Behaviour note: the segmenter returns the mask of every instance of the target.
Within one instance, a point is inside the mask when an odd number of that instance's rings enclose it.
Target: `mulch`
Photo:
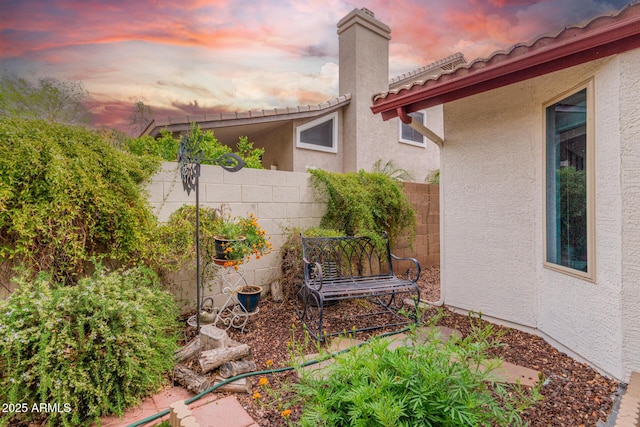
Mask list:
[[[539,336],[493,324],[494,331],[503,334],[500,340],[502,345],[492,351],[492,356],[499,357],[505,361],[541,372],[543,384],[540,391],[542,400],[522,414],[523,418],[531,426],[577,427],[596,426],[598,421],[605,422],[612,408],[614,396],[618,389],[619,383],[602,375],[585,363],[581,363],[556,349]],[[306,353],[318,352],[315,341],[305,343],[303,328],[295,313],[295,305],[292,301],[274,302],[268,297],[260,301],[260,311],[251,318],[244,333],[230,329],[229,334],[233,339],[250,345],[258,370],[263,370],[291,366],[292,343]],[[261,397],[257,399],[250,395],[237,395],[240,402],[259,425],[265,427],[287,426],[287,421],[295,423],[300,414],[300,406],[292,406],[287,420],[282,414],[284,404],[292,395],[289,385],[297,380],[295,371],[269,375],[267,388],[258,386],[258,378],[253,377],[254,389],[260,392]],[[419,284],[423,300],[435,301],[439,300],[439,267],[431,267],[423,270]],[[456,314],[445,309],[438,324],[457,329],[464,336],[471,331],[472,322],[484,327],[484,320]],[[340,311],[345,325],[338,318],[331,326],[334,330],[349,329],[350,320],[365,309],[361,303],[350,301],[341,303],[334,309]],[[358,333],[357,338],[363,340],[394,328],[387,328],[368,332]],[[430,307],[423,316],[434,316],[438,310]],[[189,337],[194,334],[193,327],[185,330]]]

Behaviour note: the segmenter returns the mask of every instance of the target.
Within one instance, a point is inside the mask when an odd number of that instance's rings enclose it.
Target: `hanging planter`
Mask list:
[[[262,287],[254,285],[247,285],[249,286],[244,286],[237,289],[237,298],[242,308],[245,312],[250,313],[254,312],[257,308],[261,298]]]

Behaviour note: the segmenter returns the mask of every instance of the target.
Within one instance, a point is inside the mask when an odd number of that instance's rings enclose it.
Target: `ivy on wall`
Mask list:
[[[416,229],[416,215],[406,195],[402,190],[401,183],[382,173],[361,171],[357,172],[341,173],[330,172],[319,169],[310,170],[312,177],[312,183],[319,192],[327,197],[327,212],[321,222],[321,227],[339,230],[348,235],[380,234],[386,231],[389,235],[392,247],[398,239],[406,236],[411,244],[415,237]]]

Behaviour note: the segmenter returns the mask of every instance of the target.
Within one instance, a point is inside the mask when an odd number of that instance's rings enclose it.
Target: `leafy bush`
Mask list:
[[[192,261],[196,256],[195,231],[196,217],[196,208],[192,205],[184,205],[171,214],[168,221],[158,227],[156,237],[158,242],[157,265],[153,266],[159,270],[170,270],[174,267],[179,268],[185,263]],[[200,210],[200,231],[202,258],[208,260],[215,258],[215,250],[213,240],[221,214],[220,210],[202,206]]]
[[[453,337],[446,342],[441,342],[433,329],[425,340],[413,335],[414,346],[401,346],[393,350],[387,348],[388,342],[376,339],[367,345],[349,351],[336,357],[334,362],[322,371],[321,376],[316,372],[301,371],[301,381],[295,387],[303,403],[301,425],[306,426],[481,426],[513,426],[522,424],[519,413],[535,402],[539,395],[537,389],[528,392],[519,387],[500,384],[491,381],[492,370],[497,366],[486,358],[487,350],[497,344],[488,338],[493,332],[490,327],[462,339]]]
[[[16,291],[6,300],[0,300],[0,372],[0,402],[14,402],[27,403],[29,408],[41,402],[60,405],[61,412],[41,413],[31,412],[15,414],[14,421],[29,421],[33,417],[37,422],[67,426],[88,425],[103,415],[111,413],[122,414],[124,409],[138,402],[143,397],[158,389],[165,379],[165,374],[173,368],[173,353],[177,347],[174,335],[176,324],[177,309],[171,295],[159,289],[156,276],[149,269],[137,268],[122,272],[107,273],[100,268],[92,277],[80,280],[76,287],[57,286],[46,274],[39,274],[33,282],[22,281]]]
[[[56,280],[63,278],[73,283],[84,271],[91,259],[111,259],[123,263],[135,263],[148,257],[151,247],[150,240],[157,221],[140,186],[158,169],[159,161],[148,156],[134,156],[116,149],[98,133],[84,128],[33,120],[2,118],[0,122],[0,262],[12,259],[34,271],[49,271]]]
[[[177,161],[180,138],[174,138],[171,132],[163,128],[160,132],[160,137],[156,139],[150,136],[145,136],[128,140],[125,145],[130,152],[137,155],[149,154],[160,157],[166,161]],[[233,152],[232,148],[220,143],[214,135],[213,130],[201,131],[199,125],[192,125],[193,138],[202,137],[199,147],[203,152],[203,157],[202,164],[212,164],[212,161],[224,154]],[[263,169],[261,158],[264,153],[264,149],[253,147],[253,143],[249,141],[246,136],[241,136],[237,144],[235,153],[241,157],[246,163],[245,167],[259,169]]]
[[[387,175],[377,172],[366,172],[362,170],[357,173],[335,173],[318,169],[310,170],[314,187],[328,197],[327,212],[321,222],[321,227],[340,230],[349,235],[379,235],[384,232],[388,233],[392,247],[399,237],[406,236],[412,243],[416,230],[416,220],[415,213],[399,182],[395,181]]]
[[[287,231],[287,235],[286,239],[282,245],[280,251],[282,279],[281,278],[283,293],[285,299],[294,299],[301,285],[303,276],[302,265],[302,248],[301,233],[306,237],[338,237],[345,234],[337,230],[314,227],[303,230],[299,228],[293,228]]]
[[[439,184],[440,182],[440,171],[441,170],[437,169],[428,173],[425,179],[425,182],[429,184]]]

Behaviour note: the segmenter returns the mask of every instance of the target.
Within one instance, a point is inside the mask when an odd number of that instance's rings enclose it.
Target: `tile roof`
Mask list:
[[[424,75],[431,75],[439,69],[443,70],[452,69],[460,64],[467,63],[462,53],[459,52],[409,72],[400,75],[390,79],[389,84],[390,87],[397,86],[408,80],[415,80]]]
[[[345,94],[318,104],[298,106],[238,112],[219,113],[200,115],[191,115],[154,119],[141,134],[155,136],[161,128],[168,128],[175,131],[180,129],[185,126],[187,130],[191,122],[198,122],[202,128],[209,128],[212,124],[230,126],[253,123],[260,123],[298,118],[315,117],[334,110],[349,103],[351,99],[351,94]]]
[[[555,35],[542,35],[527,43],[518,43],[505,50],[495,52],[487,58],[478,59],[466,64],[462,64],[450,71],[445,71],[436,76],[412,82],[384,93],[376,94],[372,97],[374,113],[382,113],[384,120],[397,116],[396,108],[403,107],[408,112],[451,101],[575,65],[640,47],[640,2],[636,0],[618,12],[597,17],[582,25],[567,27]]]

